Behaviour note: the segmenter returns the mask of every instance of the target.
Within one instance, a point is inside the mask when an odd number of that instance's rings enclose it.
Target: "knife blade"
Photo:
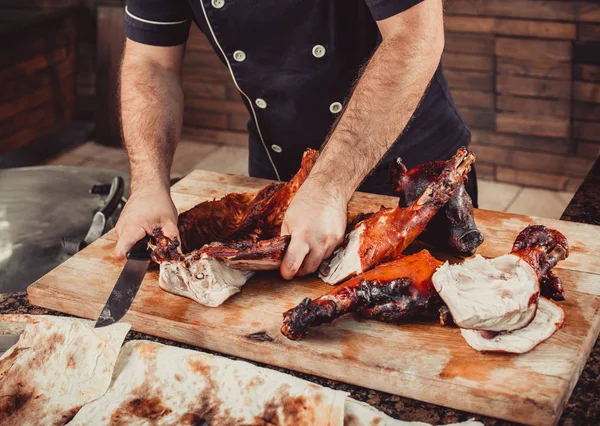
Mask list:
[[[5,335],[0,335],[0,357],[13,346],[17,343],[20,337],[20,334],[3,334]]]
[[[95,328],[107,326],[115,323],[121,319],[126,313],[130,307],[138,291],[147,270],[150,260],[150,251],[148,247],[149,238],[147,236],[135,244],[127,255],[127,261],[107,301],[96,322]]]

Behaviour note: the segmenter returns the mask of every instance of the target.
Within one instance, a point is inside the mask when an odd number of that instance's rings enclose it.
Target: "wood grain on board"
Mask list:
[[[560,303],[566,314],[566,325],[548,341],[525,355],[483,354],[475,351],[467,345],[456,328],[440,326],[432,322],[417,322],[395,325],[366,320],[348,315],[330,324],[312,328],[304,340],[293,342],[280,335],[282,313],[307,297],[315,298],[332,288],[313,276],[286,282],[275,272],[256,274],[241,291],[218,308],[204,307],[188,299],[162,291],[157,285],[158,273],[156,267],[149,271],[131,308],[123,320],[131,323],[134,330],[249,359],[454,408],[529,424],[551,424],[556,423],[578,378],[600,329],[600,227],[489,211],[477,210],[476,220],[486,239],[478,252],[486,257],[508,253],[518,232],[529,224],[540,223],[558,229],[566,235],[571,245],[571,256],[555,269],[565,284],[567,300]],[[82,317],[96,319],[124,265],[114,259],[115,233],[110,232],[29,287],[28,292],[31,303]],[[255,191],[267,182],[247,177],[196,171],[173,186],[173,199],[181,212],[200,202],[232,192]],[[349,206],[352,212],[376,210],[380,205],[394,206],[396,198],[357,193]],[[255,341],[249,335],[265,331],[273,341]]]

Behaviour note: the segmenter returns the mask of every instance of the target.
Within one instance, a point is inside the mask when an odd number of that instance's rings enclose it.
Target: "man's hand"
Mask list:
[[[156,227],[161,227],[165,235],[170,238],[179,237],[177,225],[177,211],[169,194],[169,190],[162,185],[148,185],[136,189],[129,199],[120,216],[115,228],[119,238],[115,251],[115,256],[122,260],[134,244],[145,236],[150,235]]]
[[[309,178],[300,188],[292,200],[286,212],[282,226],[281,235],[291,235],[291,240],[280,269],[282,277],[286,279],[291,279],[296,275],[302,276],[316,271],[322,260],[330,256],[334,250],[343,240],[346,226],[347,214],[347,198],[341,193],[337,193],[331,188],[326,188]]]

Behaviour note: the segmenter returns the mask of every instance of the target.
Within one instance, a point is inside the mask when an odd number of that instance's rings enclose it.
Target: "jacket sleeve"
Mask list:
[[[125,33],[127,38],[140,43],[157,46],[175,46],[187,42],[192,15],[190,7],[187,0],[128,0],[125,10]]]
[[[365,0],[366,3],[370,10],[372,15],[375,20],[382,20],[390,17],[402,12],[423,1],[424,0]]]

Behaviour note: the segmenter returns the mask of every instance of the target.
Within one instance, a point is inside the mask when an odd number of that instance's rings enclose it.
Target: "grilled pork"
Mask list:
[[[558,278],[552,275],[551,268],[568,256],[569,249],[566,239],[560,232],[538,225],[528,227],[521,232],[517,238],[510,254],[487,260],[479,255],[460,264],[450,266],[447,261],[433,276],[433,284],[450,311],[455,324],[462,328],[501,332],[518,330],[528,325],[535,318],[541,284],[545,294],[557,294],[562,287]]]
[[[288,339],[297,340],[303,337],[310,327],[330,322],[346,313],[358,311],[366,316],[391,321],[398,321],[405,318],[428,315],[435,312],[440,302],[431,281],[431,276],[441,263],[425,250],[409,256],[404,256],[370,270],[355,277],[315,300],[306,298],[300,304],[284,313],[283,325],[281,331]],[[393,318],[386,315],[386,306],[393,303],[397,308],[393,310]]]
[[[226,299],[239,292],[241,288],[256,271],[278,269],[290,240],[290,236],[280,236],[281,226],[285,212],[294,195],[306,178],[318,155],[316,150],[306,150],[300,171],[287,183],[271,183],[255,194],[229,194],[221,199],[204,202],[179,216],[178,226],[182,242],[166,237],[160,229],[155,230],[152,243],[152,259],[160,265],[159,285],[162,289],[194,300],[204,305],[215,307],[223,303]]]
[[[464,182],[459,182],[448,202],[435,214],[419,237],[420,240],[433,245],[443,250],[462,256],[472,256],[484,240],[483,234],[477,229],[474,218],[473,203],[465,188]],[[422,194],[426,187],[435,181],[447,165],[448,161],[434,161],[417,166],[409,171],[398,157],[390,171],[390,177],[395,193],[400,199],[399,207],[408,207]]]
[[[354,228],[346,237],[343,245],[335,251],[332,257],[321,265],[319,272],[321,279],[330,284],[337,284],[380,264],[397,258],[402,252],[425,228],[430,220],[449,200],[457,186],[463,182],[470,169],[470,165],[476,160],[473,154],[462,147],[446,164],[444,168],[435,181],[426,186],[421,195],[411,204],[407,207],[383,208],[378,212],[357,223]]]

